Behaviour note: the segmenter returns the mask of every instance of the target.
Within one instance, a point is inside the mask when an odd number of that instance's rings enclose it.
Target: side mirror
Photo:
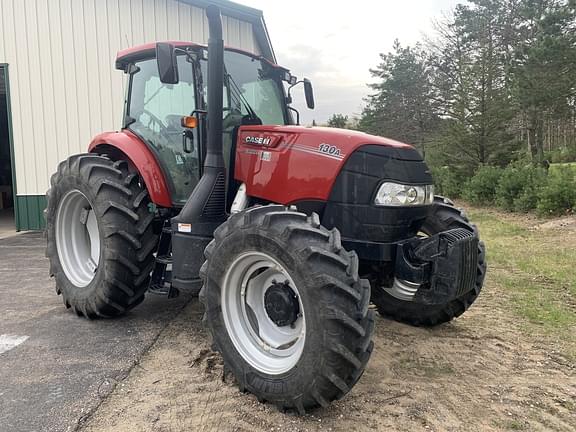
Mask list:
[[[315,104],[314,95],[312,84],[310,80],[305,78],[303,81],[304,81],[304,86],[306,102],[309,109],[313,109],[315,108]]]
[[[164,84],[177,84],[179,81],[177,58],[175,54],[174,46],[168,43],[156,43],[156,53],[157,63],[160,81]]]

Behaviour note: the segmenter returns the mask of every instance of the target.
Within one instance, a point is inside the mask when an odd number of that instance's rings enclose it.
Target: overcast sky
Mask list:
[[[341,113],[352,116],[362,111],[362,100],[368,93],[367,83],[371,81],[369,70],[379,64],[379,53],[389,51],[396,37],[404,44],[412,44],[420,40],[425,33],[430,34],[433,27],[433,20],[452,10],[460,0],[309,0],[234,0],[239,3],[263,10],[265,18],[279,64],[288,68],[299,77],[308,77],[313,81],[316,97],[316,109],[311,111],[302,107],[300,103],[294,105],[301,109],[302,123],[311,123],[314,118],[319,123],[324,122],[334,113]],[[303,101],[303,94],[295,92],[295,99]]]

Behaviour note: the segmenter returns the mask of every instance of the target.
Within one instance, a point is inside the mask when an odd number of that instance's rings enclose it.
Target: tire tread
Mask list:
[[[122,315],[142,302],[148,286],[148,282],[154,263],[153,254],[157,245],[158,237],[153,233],[152,225],[155,216],[149,209],[149,195],[144,184],[140,182],[138,173],[130,171],[128,163],[123,160],[112,161],[108,156],[94,154],[81,154],[72,156],[59,164],[57,171],[51,178],[51,186],[47,193],[47,208],[45,214],[47,222],[47,242],[46,255],[50,261],[50,274],[56,278],[56,292],[63,296],[63,303],[78,314],[87,318],[108,318]],[[93,197],[92,205],[99,218],[99,224],[102,235],[102,253],[98,271],[104,272],[99,284],[89,285],[90,293],[88,297],[80,297],[75,294],[73,285],[68,281],[60,265],[55,240],[55,221],[59,198],[71,182],[90,191]]]
[[[356,254],[347,252],[342,248],[340,235],[337,230],[327,230],[319,224],[319,220],[283,206],[271,205],[250,208],[233,216],[218,229],[214,239],[205,249],[206,261],[202,267],[201,276],[204,282],[199,297],[205,308],[204,320],[213,339],[215,347],[222,353],[221,346],[223,339],[220,332],[225,331],[220,324],[213,324],[221,310],[219,303],[220,290],[214,280],[219,278],[211,274],[211,263],[214,258],[220,258],[228,240],[238,242],[237,235],[265,235],[280,243],[283,250],[292,251],[301,258],[310,285],[316,287],[319,307],[314,313],[319,315],[325,324],[322,368],[320,374],[303,383],[299,395],[283,398],[254,387],[247,378],[249,374],[224,359],[229,368],[234,374],[240,388],[255,394],[259,400],[265,400],[276,405],[281,409],[292,409],[301,414],[314,407],[324,407],[347,394],[362,374],[371,353],[374,318],[373,311],[369,310],[370,288],[369,282],[358,278],[358,260]]]

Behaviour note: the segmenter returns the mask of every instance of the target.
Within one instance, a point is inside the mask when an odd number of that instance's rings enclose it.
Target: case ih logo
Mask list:
[[[259,137],[247,136],[245,139],[245,143],[267,146],[271,145],[271,139],[266,137]]]

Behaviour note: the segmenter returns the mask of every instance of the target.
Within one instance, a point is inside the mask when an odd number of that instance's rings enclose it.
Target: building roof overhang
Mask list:
[[[221,8],[222,14],[242,21],[249,22],[252,24],[256,40],[261,50],[261,55],[273,63],[277,62],[262,11],[257,9],[246,6],[227,0],[177,0],[177,1],[201,8],[205,8],[209,5],[215,5]]]

